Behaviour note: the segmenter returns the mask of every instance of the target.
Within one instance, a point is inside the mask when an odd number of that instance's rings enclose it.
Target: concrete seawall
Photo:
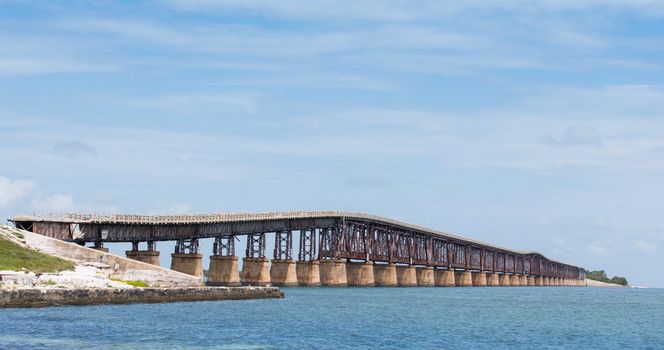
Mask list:
[[[108,277],[123,280],[139,280],[147,282],[152,287],[201,287],[203,283],[202,278],[175,271],[139,261],[119,256],[102,251],[80,246],[76,244],[55,239],[23,230],[13,229],[6,227],[0,227],[0,230],[4,230],[8,235],[10,230],[20,232],[26,245],[43,253],[78,262],[86,262],[95,263],[99,266],[105,266],[104,273]]]
[[[40,307],[60,305],[85,305],[108,304],[151,303],[177,302],[184,301],[235,300],[251,299],[283,298],[284,293],[275,287],[204,287],[202,288],[140,288],[118,289],[107,288],[91,289],[28,289],[0,290],[0,308],[7,307]]]

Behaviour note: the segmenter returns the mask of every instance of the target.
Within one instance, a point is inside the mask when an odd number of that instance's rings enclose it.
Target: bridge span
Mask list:
[[[91,243],[97,249],[104,249],[104,242],[132,242],[132,250],[126,251],[127,257],[159,266],[159,252],[156,248],[157,241],[176,241],[171,269],[202,277],[203,271],[199,240],[205,238],[215,238],[210,262],[207,284],[220,285],[339,286],[536,286],[585,285],[585,269],[552,260],[539,253],[507,249],[440,231],[378,216],[351,212],[317,211],[313,212],[283,212],[155,216],[129,215],[66,214],[58,215],[18,215],[10,219],[17,227],[50,237],[82,244]],[[235,246],[237,236],[246,236],[246,249],[240,274]],[[266,254],[266,235],[274,235],[274,247],[271,264]],[[298,244],[297,261],[292,251],[295,239]],[[148,242],[145,250],[139,250],[139,242]]]

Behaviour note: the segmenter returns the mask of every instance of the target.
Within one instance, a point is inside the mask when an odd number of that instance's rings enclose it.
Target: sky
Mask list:
[[[664,274],[651,270],[664,262],[664,2],[647,0],[455,1],[224,1],[202,0],[134,1],[0,1],[0,215],[3,220],[18,213],[77,212],[151,214],[299,210],[345,210],[377,214],[516,249],[540,252],[551,259],[627,277],[632,284],[664,287]],[[159,243],[164,266],[173,244]],[[202,254],[211,255],[211,242],[205,241]],[[110,248],[121,253],[128,244]]]

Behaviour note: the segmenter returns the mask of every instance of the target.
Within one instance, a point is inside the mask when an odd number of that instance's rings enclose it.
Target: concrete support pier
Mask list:
[[[523,286],[528,286],[528,280],[526,275],[520,275],[520,285]]]
[[[275,286],[298,286],[298,282],[296,270],[296,265],[294,259],[273,259],[270,270],[270,276],[271,284]]]
[[[543,286],[543,277],[541,276],[537,276],[535,279],[535,285],[538,286]]]
[[[408,265],[410,266],[397,266],[397,280],[398,286],[403,287],[413,287],[417,286],[416,267]]]
[[[172,253],[171,269],[180,272],[202,278],[203,277],[202,258],[202,254],[190,253]]]
[[[499,285],[502,286],[511,286],[511,282],[510,275],[503,273],[499,278]]]
[[[492,273],[488,274],[488,278],[487,285],[490,286],[500,286],[499,278],[499,274],[494,272],[495,273]]]
[[[371,287],[375,286],[374,273],[374,266],[373,262],[365,261],[367,262],[348,262],[346,265],[346,277],[348,286],[365,287]]]
[[[475,286],[482,287],[487,286],[487,282],[486,273],[482,271],[478,271],[480,272],[472,272],[472,282],[473,286]]]
[[[521,275],[517,274],[513,274],[511,277],[511,285],[514,286],[521,286]]]
[[[271,282],[269,264],[269,259],[266,257],[251,258],[245,257],[243,260],[243,267],[241,275],[241,281],[242,285],[263,286],[269,285]]]
[[[298,260],[296,264],[296,273],[299,286],[321,286],[320,275],[320,262],[317,260]]]
[[[536,281],[535,276],[530,275],[528,276],[527,277],[527,285],[530,286],[534,286],[536,285]]]
[[[207,285],[212,286],[240,286],[241,284],[238,267],[238,256],[224,256],[214,255],[210,257],[210,265],[208,273]]]
[[[380,287],[394,287],[398,286],[397,277],[397,271],[396,264],[392,263],[388,264],[375,264],[373,268],[374,268],[374,278],[375,286]]]
[[[456,281],[454,271],[449,269],[441,270],[443,269],[436,269],[434,272],[434,280],[435,286],[452,287],[456,286]]]
[[[144,250],[130,250],[125,252],[127,258],[139,261],[153,265],[160,266],[160,251]]]
[[[323,286],[343,287],[347,286],[346,259],[327,259],[320,261],[320,281]]]
[[[460,287],[470,287],[473,285],[472,280],[472,273],[469,271],[455,271],[455,273],[456,285]]]
[[[424,287],[431,287],[435,286],[434,275],[434,267],[416,267],[416,276],[417,286]]]

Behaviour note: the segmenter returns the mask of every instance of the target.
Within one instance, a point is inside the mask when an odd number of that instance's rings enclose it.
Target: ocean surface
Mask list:
[[[510,287],[506,288],[285,288],[286,299],[125,305],[58,307],[31,309],[0,309],[0,348],[23,349],[275,349],[518,349],[664,349],[664,289],[623,289],[563,287]]]

